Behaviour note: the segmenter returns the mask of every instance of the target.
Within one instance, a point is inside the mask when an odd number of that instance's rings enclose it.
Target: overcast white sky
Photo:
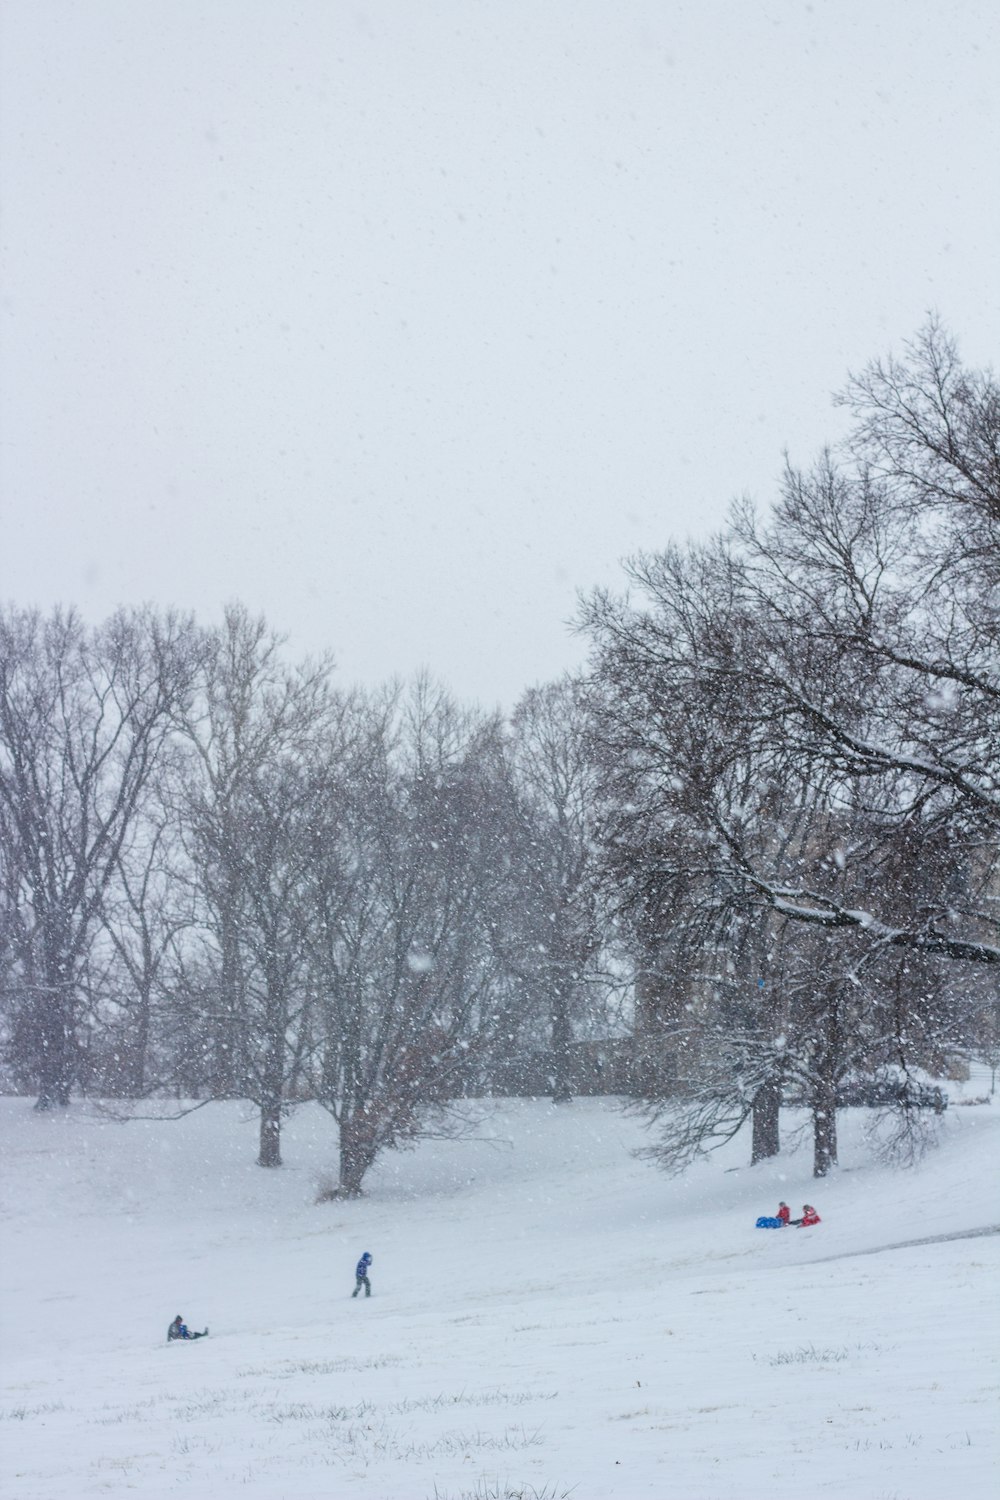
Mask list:
[[[429,668],[465,698],[510,704],[524,687],[579,663],[583,647],[568,631],[578,589],[619,580],[622,556],[716,526],[735,493],[771,496],[785,447],[803,461],[842,429],[829,398],[850,369],[902,342],[937,308],[971,364],[995,363],[1000,341],[1000,8],[991,0],[772,0],[356,0],[2,0],[3,317],[0,596],[25,604],[74,603],[95,622],[120,602],[174,603],[211,620],[235,596],[289,634],[293,653],[331,648],[346,684]]]

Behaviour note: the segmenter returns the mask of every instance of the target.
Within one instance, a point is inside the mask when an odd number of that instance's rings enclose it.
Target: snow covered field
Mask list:
[[[997,1185],[1000,1109],[987,1105],[948,1110],[942,1146],[911,1172],[873,1167],[861,1142],[862,1110],[845,1113],[840,1173],[821,1185],[811,1180],[809,1148],[749,1171],[744,1141],[678,1182],[628,1155],[643,1131],[610,1102],[589,1100],[557,1108],[538,1100],[486,1105],[474,1140],[430,1143],[381,1163],[362,1202],[314,1205],[317,1178],[333,1161],[333,1125],[318,1109],[301,1109],[286,1129],[284,1171],[266,1173],[253,1164],[257,1122],[238,1106],[212,1105],[176,1123],[112,1123],[83,1103],[47,1117],[33,1114],[29,1100],[0,1100],[3,1172],[2,1493],[12,1500],[67,1500],[104,1494],[328,1500],[513,1495],[717,1500],[822,1496],[859,1500],[974,1500],[994,1493],[998,1455],[997,1233],[906,1245],[1000,1225]],[[816,1230],[754,1231],[756,1214],[773,1212],[778,1200],[816,1202],[824,1222]],[[166,1346],[165,1326],[177,1311],[212,1337],[194,1344]],[[355,1259],[366,1248],[374,1254],[372,1300],[351,1300]]]

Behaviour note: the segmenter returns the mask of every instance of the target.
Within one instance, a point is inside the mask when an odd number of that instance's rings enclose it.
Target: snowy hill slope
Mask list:
[[[3,1141],[3,1493],[24,1500],[110,1495],[363,1499],[506,1494],[719,1500],[815,1495],[868,1500],[990,1495],[997,1465],[997,1233],[885,1248],[996,1227],[1000,1110],[989,1105],[948,1111],[942,1144],[914,1171],[892,1173],[870,1164],[861,1143],[862,1111],[845,1113],[841,1171],[816,1185],[805,1149],[750,1171],[743,1141],[677,1181],[629,1155],[643,1131],[608,1101],[511,1101],[486,1106],[473,1140],[428,1143],[379,1165],[364,1201],[315,1206],[316,1180],[333,1159],[333,1125],[319,1110],[303,1109],[288,1123],[282,1172],[254,1166],[255,1120],[235,1105],[212,1105],[177,1122],[112,1123],[81,1104],[56,1116],[35,1116],[27,1100],[0,1100]],[[816,1202],[824,1222],[816,1230],[754,1231],[753,1220],[782,1199]],[[165,1345],[165,1325],[177,1311],[213,1336],[194,1345]],[[374,1253],[372,1300],[351,1300],[354,1261],[365,1248]]]

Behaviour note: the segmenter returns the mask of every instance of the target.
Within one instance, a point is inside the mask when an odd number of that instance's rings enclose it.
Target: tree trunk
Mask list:
[[[144,1096],[151,1021],[151,985],[145,978],[140,985],[139,1000],[136,1008],[134,1025],[128,1040],[126,1069],[123,1081],[126,1096],[137,1100]]]
[[[281,1127],[281,1103],[272,1100],[261,1106],[260,1117],[260,1148],[258,1163],[261,1167],[272,1168],[280,1167],[282,1163],[280,1147]]]
[[[50,967],[49,981],[39,999],[41,1007],[39,1030],[40,1049],[38,1075],[39,1090],[35,1108],[40,1111],[68,1105],[75,1064],[75,1041],[72,1015],[64,975],[66,965],[55,964],[54,983]]]
[[[340,1124],[340,1178],[336,1196],[345,1197],[357,1197],[362,1195],[362,1182],[376,1155],[371,1124],[363,1110],[353,1115],[342,1117]]]
[[[268,998],[266,1023],[268,1042],[262,1077],[263,1097],[261,1108],[259,1166],[271,1168],[282,1166],[280,1146],[282,1102],[284,1098],[284,1066],[286,1009],[281,995],[275,1000],[273,986]]]
[[[571,1064],[572,1060],[571,1053],[572,1031],[569,1014],[568,996],[562,983],[557,982],[553,998],[551,1017],[551,1043],[553,1060],[552,1096],[553,1102],[568,1102],[573,1098]]]
[[[221,967],[213,1042],[213,1064],[209,1087],[214,1098],[238,1097],[244,1094],[246,1082],[246,1051],[243,1041],[246,1012],[242,965],[235,921],[228,912],[223,912],[220,935]]]
[[[812,1095],[812,1106],[814,1141],[814,1177],[820,1178],[826,1176],[829,1170],[837,1165],[837,1090],[838,1066],[843,1056],[841,1003],[842,995],[839,989],[829,995],[819,1046],[813,1060],[814,1081]]]
[[[781,1081],[776,1077],[765,1081],[754,1100],[753,1106],[751,1164],[778,1155],[780,1150],[780,1121]]]
[[[813,1106],[814,1160],[813,1176],[819,1178],[826,1176],[829,1170],[837,1165],[837,1122],[835,1089],[830,1085],[824,1085],[816,1096]]]

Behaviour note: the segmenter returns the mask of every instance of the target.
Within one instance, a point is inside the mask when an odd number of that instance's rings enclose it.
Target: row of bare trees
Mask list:
[[[260,1164],[280,1165],[282,1118],[294,1100],[316,1099],[340,1125],[340,1191],[354,1193],[380,1150],[407,1140],[523,1044],[550,1047],[555,1097],[567,1097],[570,1041],[597,992],[587,982],[595,954],[588,899],[592,852],[574,690],[565,682],[529,693],[511,724],[463,709],[429,680],[372,693],[337,691],[328,660],[289,665],[265,623],[234,605],[218,630],[146,611],[122,613],[95,631],[71,614],[8,610],[0,619],[0,926],[6,1077],[16,1087],[37,1089],[39,1109],[67,1103],[72,1087],[132,1098],[171,1089],[195,1098],[244,1098],[260,1111]]]
[[[572,1094],[575,1041],[609,1026],[609,996],[632,996],[631,1085],[646,1102],[660,1162],[676,1169],[751,1122],[754,1160],[778,1151],[781,1104],[800,1101],[811,1111],[818,1174],[837,1161],[837,1110],[859,1080],[880,1081],[896,1148],[916,1151],[927,1114],[920,1074],[995,1026],[1000,934],[1000,618],[1000,396],[991,375],[965,371],[948,336],[932,322],[900,359],[873,364],[844,392],[854,420],[850,444],[804,471],[788,467],[776,506],[763,518],[739,504],[723,536],[637,558],[629,567],[630,594],[595,593],[582,606],[593,655],[585,683],[562,681],[528,690],[509,720],[464,709],[429,681],[371,692],[338,690],[329,659],[290,664],[266,624],[233,605],[217,629],[147,608],[90,629],[72,611],[0,613],[0,1005],[6,1086],[37,1090],[39,1108],[66,1103],[74,1086],[109,1095],[250,1099],[260,1113],[260,1163],[280,1164],[282,1119],[295,1100],[317,1100],[339,1123],[341,1192],[355,1193],[379,1152],[429,1129],[453,1099],[484,1084],[513,1053],[544,1048],[556,1100]]]

